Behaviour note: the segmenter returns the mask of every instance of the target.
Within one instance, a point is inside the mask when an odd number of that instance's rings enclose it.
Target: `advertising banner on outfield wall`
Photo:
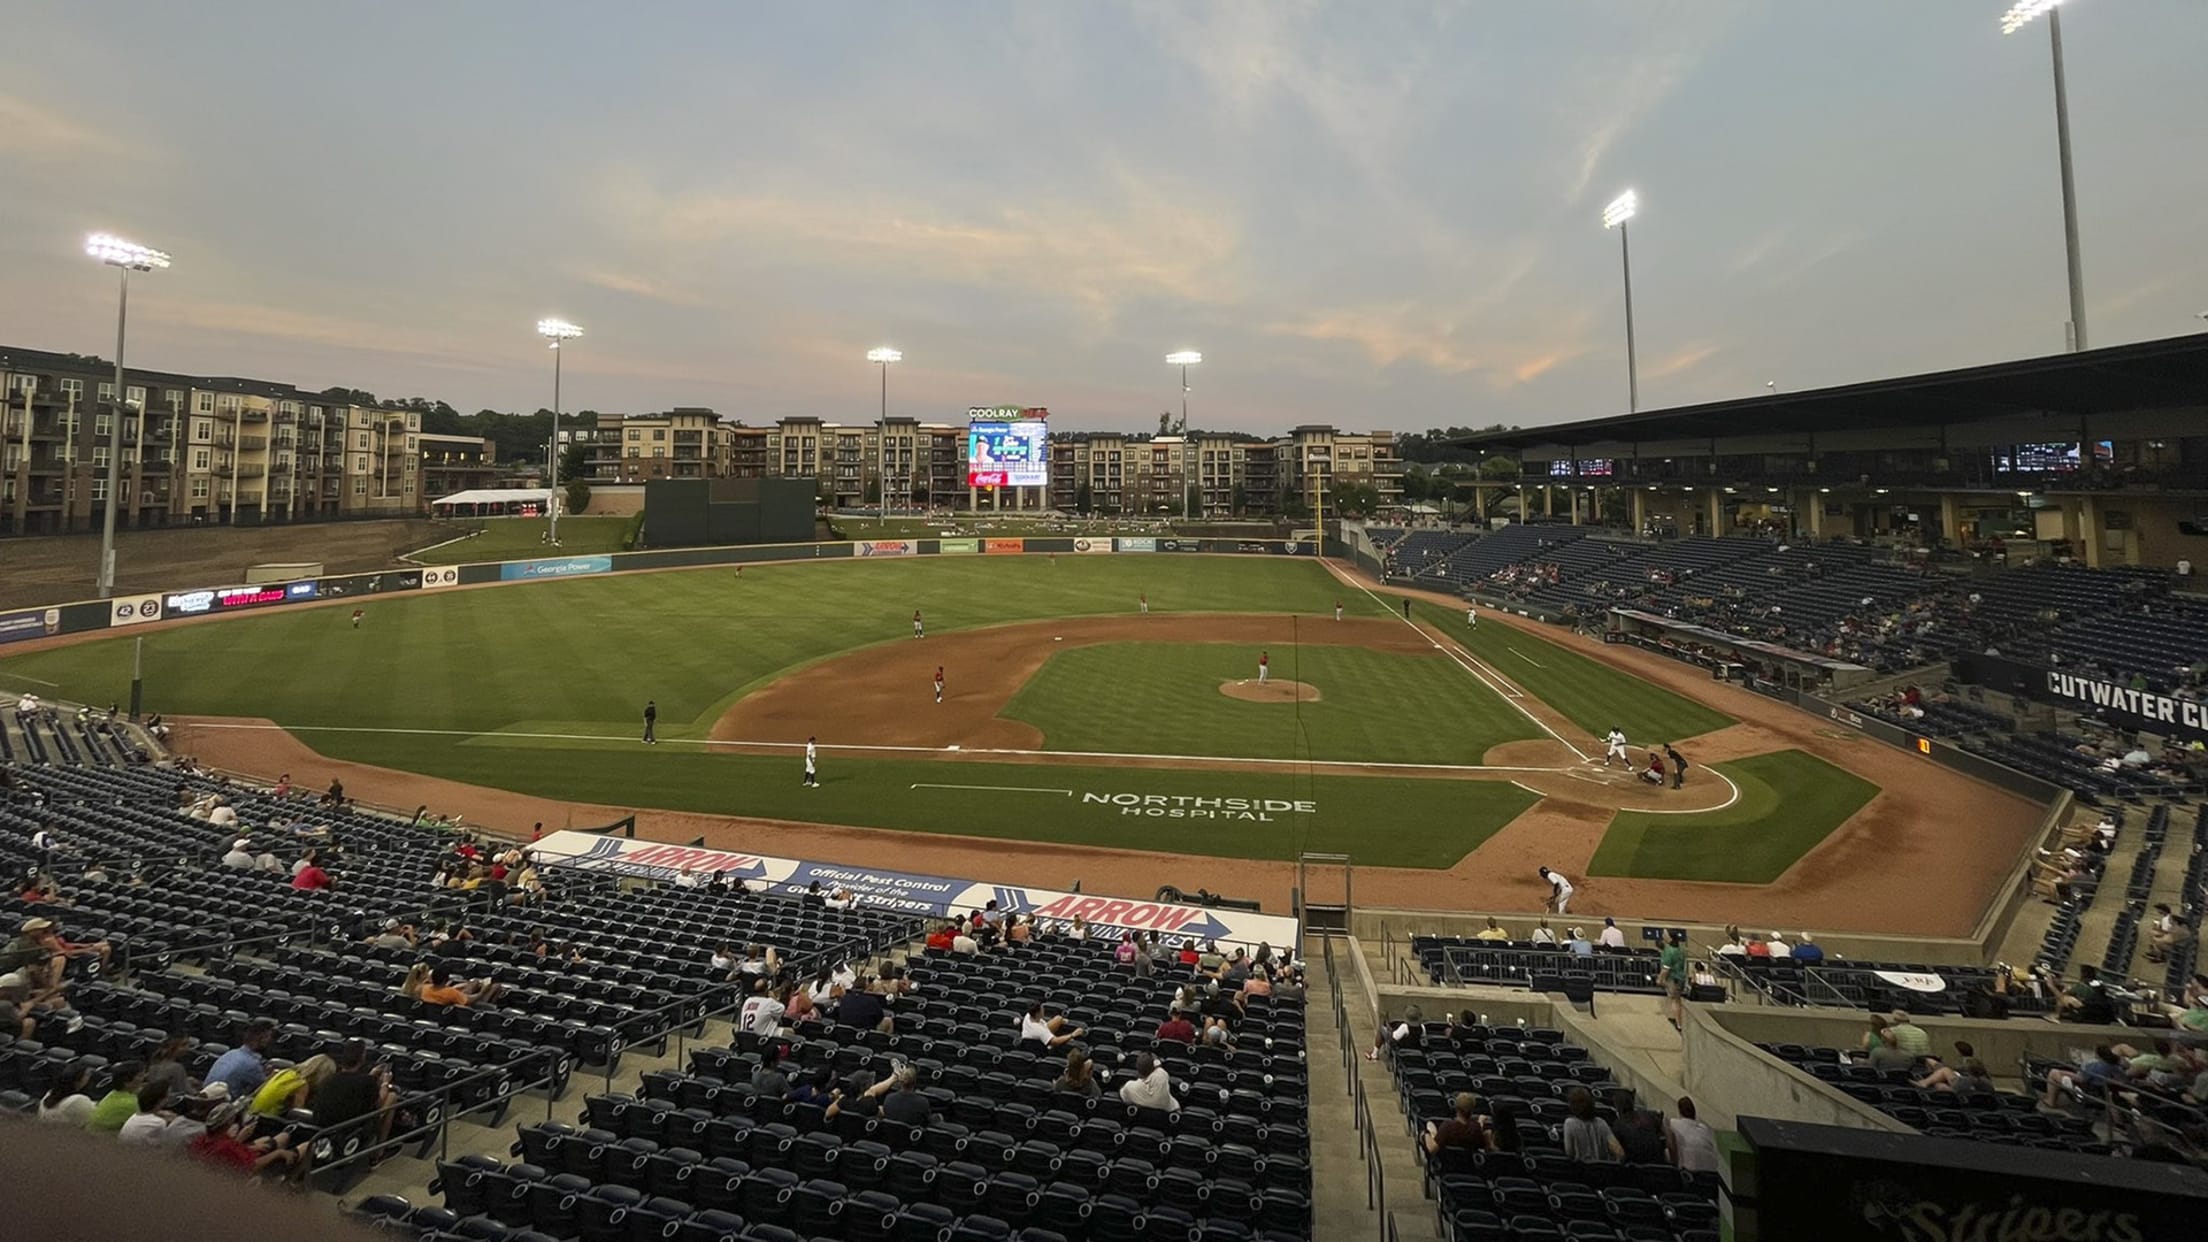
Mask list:
[[[600,555],[501,563],[498,574],[502,580],[530,580],[589,575],[610,572],[614,568],[611,556]]]
[[[1155,540],[1155,550],[1166,552],[1199,552],[1204,550],[1202,542],[1198,540],[1166,538]]]
[[[983,549],[986,554],[998,554],[1021,553],[1025,551],[1025,540],[1021,538],[991,538],[983,541]]]
[[[317,581],[319,596],[326,599],[415,590],[422,586],[426,571],[406,570],[323,578]],[[457,568],[447,570],[457,579]]]
[[[111,602],[109,623],[113,626],[125,626],[160,620],[163,614],[162,597],[157,595],[122,597]]]
[[[1118,552],[1154,552],[1158,550],[1158,540],[1153,537],[1122,537],[1115,540]]]
[[[915,555],[918,550],[917,542],[909,540],[876,540],[872,541],[857,541],[855,545],[855,555],[861,557],[878,557]]]
[[[1297,922],[1292,918],[1241,911],[997,885],[981,881],[796,860],[567,831],[550,834],[531,848],[543,862],[669,880],[686,867],[703,876],[720,871],[772,892],[800,894],[816,879],[824,890],[849,888],[863,908],[932,916],[965,915],[993,900],[1007,913],[1029,914],[1048,925],[1082,917],[1095,934],[1116,936],[1120,931],[1152,931],[1169,940],[1181,937],[1248,945],[1292,946],[1297,943]]]
[[[1097,538],[1079,537],[1072,540],[1072,550],[1076,553],[1109,553],[1114,550],[1112,538],[1107,537]]]
[[[51,636],[60,633],[62,613],[58,607],[0,613],[0,644],[27,639]]]
[[[459,568],[456,566],[428,567],[421,572],[421,588],[426,589],[437,589],[458,585],[460,580]]]
[[[974,538],[946,538],[939,541],[939,554],[975,554],[981,552],[981,540]]]

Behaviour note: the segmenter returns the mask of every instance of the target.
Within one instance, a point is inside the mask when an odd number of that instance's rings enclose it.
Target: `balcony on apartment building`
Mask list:
[[[237,437],[236,446],[242,452],[259,452],[265,450],[269,443],[268,437],[259,435],[246,435]]]

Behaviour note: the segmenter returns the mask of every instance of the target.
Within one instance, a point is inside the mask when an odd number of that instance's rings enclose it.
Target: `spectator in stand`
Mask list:
[[[1536,947],[1547,946],[1556,946],[1557,938],[1547,919],[1541,919],[1529,937],[1531,943]]]
[[[126,1144],[148,1146],[157,1145],[161,1136],[175,1119],[175,1115],[164,1110],[171,1095],[168,1087],[155,1083],[148,1083],[140,1088],[136,1098],[136,1110],[117,1130],[118,1141]]]
[[[1682,931],[1674,930],[1659,953],[1659,972],[1664,986],[1666,1015],[1676,1030],[1683,1030],[1684,1000],[1688,984],[1688,973],[1685,937]]]
[[[1752,958],[1761,958],[1768,959],[1771,955],[1769,946],[1760,935],[1749,933],[1745,939],[1745,954]]]
[[[861,1069],[852,1071],[832,1093],[824,1112],[824,1117],[831,1120],[847,1111],[862,1117],[872,1117],[879,1114],[881,1097],[887,1094],[894,1082],[887,1078],[877,1082],[871,1071]]]
[[[1926,1032],[1912,1021],[1906,1010],[1896,1009],[1889,1014],[1886,1032],[1887,1041],[1913,1058],[1927,1056],[1930,1052],[1930,1040]]]
[[[1494,1141],[1485,1121],[1477,1112],[1479,1100],[1472,1092],[1460,1092],[1453,1099],[1453,1117],[1438,1124],[1429,1123],[1422,1138],[1423,1146],[1428,1153],[1435,1154],[1445,1150],[1461,1150],[1470,1152],[1493,1150]]]
[[[82,1128],[91,1118],[97,1106],[88,1093],[92,1075],[92,1066],[81,1061],[71,1063],[58,1074],[39,1103],[38,1116],[40,1120]]]
[[[1718,955],[1733,956],[1743,956],[1747,954],[1747,949],[1737,926],[1727,926],[1725,933],[1727,941],[1716,950]]]
[[[928,934],[925,941],[925,949],[948,952],[952,950],[956,935],[949,922],[938,922]]]
[[[1782,933],[1773,930],[1765,939],[1764,943],[1767,955],[1774,959],[1791,958],[1793,949],[1783,940]]]
[[[1822,947],[1814,943],[1810,933],[1804,931],[1798,934],[1798,943],[1792,948],[1791,955],[1794,960],[1812,964],[1821,963],[1827,956]]]
[[[881,1112],[884,1119],[905,1126],[925,1127],[934,1121],[933,1109],[925,1096],[918,1092],[918,1071],[911,1065],[907,1064],[897,1067],[892,1079],[893,1089],[882,1099]]]
[[[1694,1100],[1682,1096],[1676,1103],[1676,1115],[1665,1125],[1664,1140],[1671,1164],[1686,1172],[1717,1172],[1719,1159],[1714,1131],[1708,1124],[1698,1120]]]
[[[1374,1046],[1364,1055],[1367,1061],[1378,1061],[1384,1049],[1393,1044],[1402,1044],[1408,1047],[1418,1046],[1423,1018],[1423,1011],[1417,1004],[1411,1004],[1406,1006],[1400,1021],[1392,1025],[1384,1019],[1380,1023]]]
[[[330,875],[319,864],[317,851],[309,850],[302,857],[293,871],[291,885],[297,891],[319,891],[333,888],[334,883]]]
[[[411,952],[416,946],[417,938],[416,928],[393,917],[385,921],[380,931],[368,941],[371,947]]]
[[[777,949],[755,943],[748,946],[744,960],[738,966],[738,974],[771,979],[779,975],[783,960]]]
[[[978,954],[981,944],[971,933],[971,929],[962,924],[958,928],[952,940],[951,949],[955,954]]]
[[[1151,1052],[1142,1052],[1137,1056],[1132,1077],[1120,1086],[1119,1095],[1124,1103],[1137,1107],[1177,1113],[1182,1105],[1173,1092],[1170,1078],[1166,1070]]]
[[[1123,933],[1119,944],[1114,949],[1115,963],[1124,966],[1132,966],[1140,950],[1134,932]]]
[[[1592,1095],[1583,1087],[1573,1087],[1567,1096],[1566,1102],[1568,1114],[1561,1128],[1561,1141],[1566,1158],[1583,1163],[1615,1163],[1623,1158],[1623,1148],[1607,1123],[1598,1116]]]
[[[1992,1078],[1983,1062],[1973,1056],[1962,1062],[1962,1069],[1942,1064],[1936,1065],[1923,1077],[1912,1082],[1914,1086],[1921,1089],[1942,1090],[1961,1095],[1993,1094],[1994,1090]]]
[[[1011,914],[1004,922],[1004,939],[1007,944],[1024,944],[1030,940],[1032,933],[1032,921],[1021,917],[1017,914]]]
[[[1178,956],[1178,962],[1185,969],[1193,970],[1197,967],[1202,955],[1193,938],[1187,938],[1182,941]]]
[[[137,1096],[144,1083],[145,1066],[143,1062],[133,1060],[119,1063],[111,1068],[109,1089],[96,1104],[83,1126],[88,1132],[113,1135],[137,1112]]]
[[[1593,945],[1586,938],[1583,928],[1575,926],[1568,929],[1566,947],[1569,952],[1578,956],[1592,956],[1594,951]]]
[[[2098,969],[2090,965],[2081,965],[2077,982],[2057,1000],[2057,1014],[2061,1020],[2094,1024],[2107,1024],[2113,1022],[2115,1015],[2114,1004],[2100,981]]]
[[[248,1023],[242,1032],[239,1044],[221,1056],[210,1069],[205,1081],[208,1085],[219,1084],[225,1088],[230,1099],[242,1101],[251,1099],[268,1077],[264,1053],[276,1033],[276,1023],[260,1017]]]
[[[1522,1106],[1518,1100],[1503,1098],[1495,1102],[1488,1126],[1491,1149],[1499,1152],[1516,1153],[1522,1149],[1520,1126]]]
[[[785,986],[770,991],[768,982],[763,978],[754,983],[755,990],[742,1004],[739,1014],[739,1027],[746,1032],[763,1037],[774,1035],[781,1025],[786,1012],[789,989]]]
[[[2109,1044],[2101,1044],[2079,1070],[2059,1068],[2048,1071],[2042,1105],[2050,1110],[2063,1108],[2066,1095],[2073,1090],[2082,1091],[2096,1084],[2106,1087],[2114,1087],[2123,1084],[2126,1078],[2126,1067],[2122,1059]]]
[[[1068,1028],[1068,1020],[1062,1015],[1045,1015],[1044,1004],[1040,999],[1032,1002],[1018,1024],[1018,1037],[1021,1043],[1038,1045],[1040,1050],[1053,1050],[1086,1034],[1086,1027]]]
[[[19,1039],[31,1039],[36,1028],[36,1017],[30,1007],[30,990],[28,980],[20,971],[0,975],[0,1034]]]
[[[228,850],[220,859],[220,866],[241,870],[252,870],[255,865],[255,857],[251,850],[251,841],[247,838],[237,838],[232,841]]]
[[[1088,1055],[1078,1047],[1068,1051],[1065,1070],[1053,1084],[1053,1091],[1070,1093],[1092,1100],[1101,1098],[1102,1088],[1094,1072],[1093,1065]]]
[[[159,1085],[172,1095],[181,1096],[189,1094],[193,1089],[189,1074],[183,1059],[193,1046],[194,1041],[188,1036],[175,1036],[165,1040],[148,1055],[144,1081],[150,1085]]]
[[[2188,933],[2183,919],[2175,914],[2167,903],[2158,903],[2153,907],[2156,917],[2153,923],[2146,955],[2147,961],[2160,964],[2167,961],[2171,947]]]
[[[888,996],[882,992],[872,977],[862,975],[855,978],[853,986],[845,990],[837,1003],[836,1014],[838,1022],[862,1031],[877,1030],[888,1032],[893,1031],[893,1020],[889,1012]]]
[[[250,1138],[258,1124],[240,1101],[232,1101],[218,1107],[210,1116],[205,1132],[190,1141],[187,1148],[192,1155],[216,1167],[254,1174],[276,1171],[290,1171],[298,1166],[305,1154],[303,1149],[292,1146],[293,1134],[288,1129],[272,1137]]]
[[[347,1040],[335,1058],[334,1072],[314,1092],[313,1112],[317,1127],[326,1130],[354,1123],[372,1114],[378,1115],[372,1142],[380,1143],[388,1139],[396,1114],[396,1095],[389,1082],[388,1071],[380,1066],[370,1068],[370,1045],[364,1040]]]
[[[1627,947],[1623,931],[1616,925],[1614,917],[1605,917],[1603,929],[1599,935],[1598,942],[1602,948],[1623,950]]]
[[[1486,920],[1486,926],[1474,935],[1476,940],[1495,942],[1505,942],[1511,939],[1509,932],[1501,927],[1493,916],[1489,916]]]
[[[1155,1040],[1176,1042],[1185,1045],[1193,1045],[1196,1039],[1196,1029],[1182,1010],[1174,1008],[1159,1026],[1154,1035]]]
[[[437,967],[430,970],[427,984],[420,989],[417,999],[427,1004],[471,1007],[488,1004],[496,999],[502,989],[496,982],[486,981],[454,980],[447,968]]]
[[[1620,1117],[1620,1123],[1615,1133],[1622,1150],[1624,1163],[1653,1165],[1670,1163],[1661,1118],[1653,1110],[1633,1109]]]
[[[787,1096],[790,1088],[790,1079],[781,1064],[782,1050],[774,1045],[767,1045],[759,1065],[754,1071],[750,1083],[756,1095],[769,1100],[781,1100]]]
[[[335,1062],[327,1055],[317,1054],[295,1066],[280,1069],[271,1074],[252,1098],[248,1110],[257,1115],[277,1117],[292,1109],[312,1110],[314,1094],[337,1072]]]

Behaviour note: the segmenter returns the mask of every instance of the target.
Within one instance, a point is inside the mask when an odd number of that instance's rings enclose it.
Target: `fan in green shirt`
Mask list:
[[[138,1112],[137,1093],[143,1082],[145,1067],[142,1062],[131,1061],[118,1064],[114,1069],[108,1093],[97,1102],[84,1127],[89,1133],[117,1134],[124,1123]]]

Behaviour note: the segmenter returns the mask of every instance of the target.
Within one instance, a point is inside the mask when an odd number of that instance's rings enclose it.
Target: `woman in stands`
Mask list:
[[[1101,1085],[1095,1076],[1090,1058],[1083,1050],[1076,1048],[1068,1051],[1065,1070],[1053,1084],[1053,1091],[1071,1093],[1093,1100],[1101,1097]]]
[[[263,1116],[280,1116],[290,1109],[311,1109],[312,1093],[336,1074],[336,1064],[329,1056],[317,1054],[298,1065],[274,1071],[255,1094],[250,1105],[250,1113]]]
[[[1561,1141],[1567,1158],[1584,1163],[1616,1163],[1623,1159],[1624,1149],[1606,1121],[1597,1115],[1593,1097],[1585,1088],[1573,1088],[1567,1096],[1568,1115],[1561,1128]]]
[[[80,1129],[91,1116],[96,1105],[86,1092],[92,1075],[91,1066],[78,1061],[61,1072],[39,1104],[38,1117],[41,1121],[54,1122]]]

